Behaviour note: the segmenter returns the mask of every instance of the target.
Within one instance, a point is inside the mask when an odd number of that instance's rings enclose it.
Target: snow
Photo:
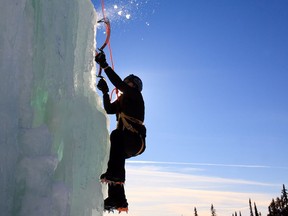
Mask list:
[[[102,216],[103,202],[102,188],[98,179],[100,175],[106,167],[109,137],[108,128],[108,119],[101,105],[101,100],[95,90],[95,75],[96,71],[93,57],[95,51],[96,13],[90,0],[36,0],[11,0],[7,1],[1,0],[0,20],[0,129],[0,211],[2,216],[40,216]]]

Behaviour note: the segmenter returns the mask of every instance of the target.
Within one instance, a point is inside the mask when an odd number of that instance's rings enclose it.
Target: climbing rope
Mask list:
[[[103,18],[102,19],[98,21],[98,23],[103,22],[105,23],[106,33],[106,39],[104,43],[99,49],[100,51],[102,50],[108,45],[110,59],[113,71],[114,69],[114,63],[113,59],[112,50],[110,42],[111,27],[109,19],[106,17],[105,12],[105,7],[104,0],[101,0],[101,5]],[[115,91],[116,93],[117,101],[118,99],[119,90],[116,88],[114,88],[111,93],[110,98],[111,100],[114,92]],[[99,71],[97,77],[101,77],[102,69],[100,66]],[[96,49],[96,51],[96,56],[98,53]]]
[[[98,23],[104,22],[103,23],[105,24],[106,32],[106,38],[104,44],[99,48],[97,49],[101,51],[108,45],[110,59],[113,70],[114,70],[114,64],[113,60],[111,44],[110,45],[110,40],[111,28],[109,19],[106,17],[105,13],[105,9],[104,0],[101,0],[102,13],[103,17],[102,19],[97,22]],[[100,77],[101,77],[102,68],[100,66],[99,71],[97,76]],[[98,53],[96,49],[96,51],[96,56]]]
[[[111,92],[110,96],[110,100],[112,100],[114,92],[115,92],[116,96],[116,100],[118,100],[120,95],[121,94],[119,90],[115,87]]]
[[[110,56],[110,60],[112,65],[113,71],[114,69],[114,65],[112,53],[112,47],[111,49],[110,39],[108,42],[108,47]],[[102,11],[103,17],[105,20],[107,19],[105,15],[105,9],[104,0],[101,0]],[[110,23],[109,25],[109,36],[110,34]],[[107,25],[106,27],[106,32],[107,30]]]

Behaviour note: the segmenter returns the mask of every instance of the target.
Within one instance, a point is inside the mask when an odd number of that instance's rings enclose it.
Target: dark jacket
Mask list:
[[[111,67],[105,68],[105,72],[111,82],[116,88],[122,92],[121,96],[116,100],[112,104],[108,93],[103,95],[104,108],[108,114],[116,114],[118,123],[118,129],[123,128],[123,123],[119,117],[119,113],[123,112],[123,113],[140,121],[144,122],[145,111],[145,107],[143,98],[141,92],[137,89],[126,84],[114,71]],[[144,125],[142,125],[128,121],[142,136],[144,139],[146,136],[146,129]]]

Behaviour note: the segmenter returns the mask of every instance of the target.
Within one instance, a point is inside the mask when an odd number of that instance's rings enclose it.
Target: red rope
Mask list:
[[[114,99],[113,98],[113,94],[115,90],[116,98],[115,100],[117,100],[119,99],[119,90],[115,87],[111,92],[110,96],[110,100]]]

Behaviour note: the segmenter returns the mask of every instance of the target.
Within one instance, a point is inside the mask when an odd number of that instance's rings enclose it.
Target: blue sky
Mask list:
[[[122,77],[132,73],[140,76],[144,83],[143,93],[146,104],[146,116],[145,123],[148,130],[147,149],[144,154],[131,160],[127,167],[129,178],[135,178],[136,166],[152,176],[161,172],[165,176],[175,176],[182,175],[197,180],[199,176],[209,178],[210,185],[202,185],[197,188],[203,192],[211,192],[210,199],[204,206],[209,210],[212,201],[222,215],[231,215],[230,209],[226,211],[223,203],[218,203],[219,198],[213,199],[218,192],[243,193],[244,202],[248,203],[249,197],[257,203],[261,203],[265,211],[271,199],[279,195],[283,184],[288,185],[288,161],[287,157],[288,147],[288,25],[288,2],[284,0],[185,0],[181,1],[149,0],[121,1],[105,0],[105,4],[112,28],[111,44],[116,72]],[[182,213],[187,206],[178,206],[178,213],[172,211],[163,213],[163,215],[190,215]],[[127,191],[140,190],[136,180],[132,184],[127,183]],[[187,189],[199,184],[193,181],[182,189],[188,191],[179,193],[195,194]],[[100,45],[103,38],[103,29],[99,28],[97,34],[97,40]],[[135,193],[130,200],[131,206],[138,207],[133,200],[141,199]],[[94,0],[96,11],[100,11],[100,1]],[[156,181],[151,183],[151,190],[160,187]],[[234,210],[238,210],[236,204],[238,200],[230,204]],[[175,184],[168,187],[180,189],[175,178]],[[190,204],[197,200],[196,196],[189,199]],[[114,115],[111,119],[111,127],[114,128]],[[216,184],[213,180],[218,179]]]

